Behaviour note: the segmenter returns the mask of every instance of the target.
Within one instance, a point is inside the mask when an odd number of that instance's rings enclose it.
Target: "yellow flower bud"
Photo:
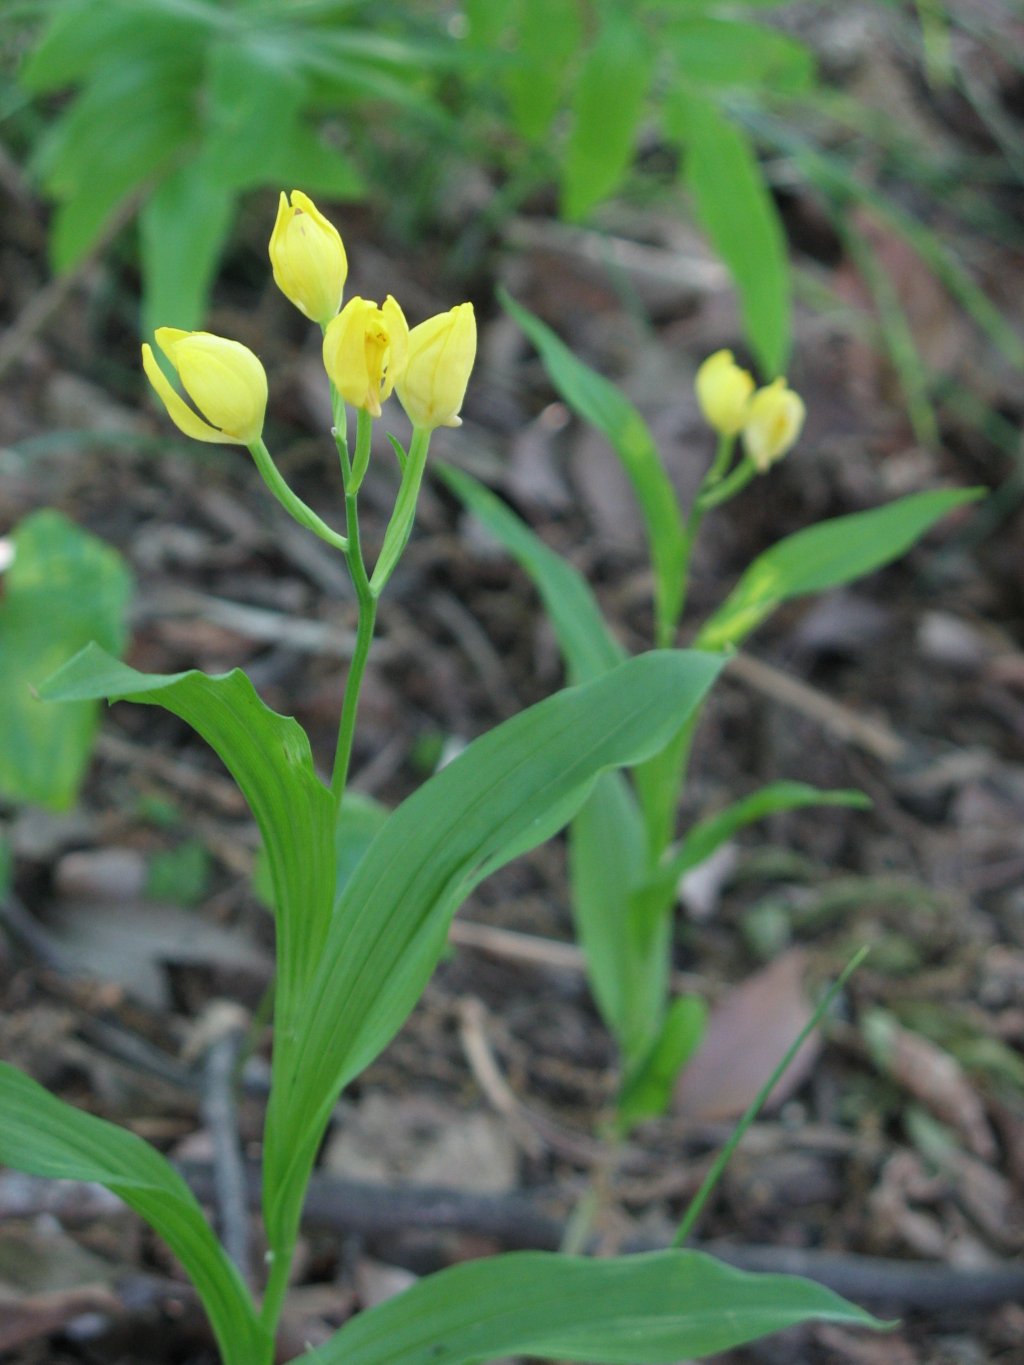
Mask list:
[[[732,437],[739,433],[745,422],[750,398],[756,385],[750,373],[736,364],[730,350],[720,350],[706,359],[698,369],[695,382],[696,395],[706,421],[722,435]]]
[[[743,441],[747,454],[759,472],[763,473],[775,462],[788,452],[798,439],[805,417],[805,406],[799,395],[788,387],[785,378],[778,378],[769,385],[758,390],[750,402],[748,413],[743,428]]]
[[[381,416],[381,403],[389,397],[406,362],[410,334],[404,314],[395,299],[389,295],[382,306],[358,297],[353,298],[326,328],[323,344],[323,358],[327,373],[345,402],[368,411],[374,417]]]
[[[269,253],[275,281],[282,292],[304,315],[323,326],[338,313],[348,269],[346,253],[339,232],[319,211],[310,199],[300,191],[292,191],[290,204],[284,192],[280,195],[278,214],[269,244]]]
[[[186,435],[204,442],[249,445],[260,439],[268,396],[267,378],[261,363],[252,351],[235,341],[204,332],[189,332],[166,327],[157,329],[155,340],[177,373],[183,387],[199,411],[192,410],[171,385],[147,343],[142,346],[143,365],[146,374],[175,424]]]
[[[471,303],[463,303],[416,326],[410,333],[408,362],[397,380],[398,396],[414,427],[431,431],[438,426],[461,426],[459,414],[475,359],[477,337],[474,311]]]

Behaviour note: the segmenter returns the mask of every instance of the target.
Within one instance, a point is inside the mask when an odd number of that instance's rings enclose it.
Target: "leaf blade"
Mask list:
[[[820,1285],[788,1276],[747,1274],[697,1252],[659,1252],[627,1257],[594,1259],[524,1251],[452,1267],[417,1283],[403,1294],[353,1319],[326,1345],[311,1354],[311,1365],[470,1365],[501,1355],[520,1354],[592,1362],[596,1365],[671,1365],[682,1357],[724,1350],[811,1318],[879,1329],[883,1324]]]
[[[875,509],[828,520],[784,538],[752,562],[724,603],[701,628],[694,647],[714,650],[735,647],[785,600],[843,585],[876,570],[903,554],[946,513],[984,496],[984,489],[945,489],[913,494]]]
[[[14,1067],[0,1061],[0,1163],[40,1176],[96,1182],[105,1186],[136,1210],[165,1240],[189,1274],[207,1310],[226,1365],[248,1365],[266,1352],[268,1341],[240,1275],[228,1259],[185,1182],[156,1150],[127,1130],[67,1105]]]

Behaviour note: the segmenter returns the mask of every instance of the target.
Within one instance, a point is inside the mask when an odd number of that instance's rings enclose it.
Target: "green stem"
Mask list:
[[[712,508],[720,505],[738,494],[758,473],[757,468],[749,458],[744,458],[731,473],[706,492],[699,495],[695,507],[702,515]]]
[[[432,430],[414,428],[400,487],[390,521],[386,531],[380,554],[370,581],[370,589],[375,597],[379,597],[391,575],[407,544],[414,520],[417,502],[426,462]]]
[[[330,527],[298,497],[288,485],[279,471],[262,439],[258,439],[248,448],[266,485],[277,500],[295,520],[336,549],[347,552],[349,547],[348,539]]]
[[[260,1314],[260,1321],[266,1329],[272,1343],[276,1337],[277,1329],[288,1285],[294,1251],[294,1244],[286,1249],[276,1249],[268,1253],[269,1273]],[[272,1365],[274,1348],[272,1344],[266,1365]]]
[[[820,1021],[853,972],[867,955],[869,949],[866,945],[857,952],[825,995],[814,1012],[735,1127],[725,1146],[719,1154],[686,1211],[671,1245],[678,1248],[686,1241],[737,1146],[757,1116],[767,1099],[803,1044]]]
[[[725,476],[732,457],[735,440],[735,435],[719,434],[715,457],[703,481],[701,491],[709,489],[716,484]]]
[[[361,687],[375,628],[377,601],[368,577],[362,553],[356,496],[350,491],[346,497],[347,528],[349,533],[348,563],[357,597],[358,613],[356,641],[346,680],[331,787],[336,805],[340,805],[345,790],[350,762]]]

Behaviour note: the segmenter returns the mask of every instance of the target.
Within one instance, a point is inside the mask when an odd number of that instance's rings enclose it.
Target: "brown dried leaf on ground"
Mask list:
[[[746,1110],[811,1016],[803,991],[804,951],[795,948],[727,993],[711,1013],[705,1038],[681,1077],[675,1096],[676,1112],[696,1122],[724,1121],[738,1117]],[[813,1034],[803,1045],[770,1094],[765,1107],[766,1112],[778,1107],[807,1079],[821,1050],[820,1038]]]
[[[72,1319],[87,1312],[120,1314],[121,1304],[109,1286],[118,1268],[89,1252],[59,1231],[42,1232],[10,1225],[0,1233],[0,1354],[60,1331]]]
[[[958,1132],[975,1155],[986,1161],[993,1161],[996,1156],[996,1144],[983,1104],[960,1065],[950,1054],[925,1037],[901,1027],[893,1016],[877,1009],[865,1018],[863,1028],[870,1049],[878,1066],[908,1092],[923,1103],[933,1114]]]

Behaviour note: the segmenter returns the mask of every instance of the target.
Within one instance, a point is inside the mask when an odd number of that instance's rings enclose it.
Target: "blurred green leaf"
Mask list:
[[[661,1021],[668,976],[670,920],[640,920],[630,913],[632,891],[641,883],[647,864],[647,832],[631,786],[620,773],[606,773],[600,779],[570,825],[570,874],[576,938],[585,953],[589,983],[601,1014],[629,1065],[648,1050]]]
[[[626,12],[607,6],[603,9],[598,37],[584,57],[571,98],[572,125],[562,164],[562,211],[569,220],[579,220],[619,186],[632,161],[636,138],[652,73],[653,62],[643,28]]]
[[[202,326],[209,288],[235,213],[235,196],[230,190],[212,180],[201,163],[193,160],[169,176],[143,206],[140,217],[140,236],[144,287],[142,324],[144,336],[151,337],[157,327],[170,326],[192,331]]]
[[[175,847],[159,851],[150,856],[147,866],[145,894],[149,899],[166,901],[183,906],[194,906],[203,899],[209,887],[211,866],[209,852],[199,840],[188,840]]]
[[[309,1365],[471,1365],[509,1354],[589,1362],[593,1365],[669,1365],[682,1359],[722,1351],[801,1322],[819,1320],[880,1329],[884,1324],[821,1286],[795,1277],[741,1272],[698,1252],[670,1251],[615,1258],[582,1258],[526,1251],[461,1264],[425,1278],[403,1293],[355,1317],[325,1345],[309,1354]]]
[[[800,41],[772,27],[745,23],[732,18],[676,18],[662,29],[661,41],[670,53],[677,76],[690,86],[746,88],[764,86],[774,95],[804,93],[815,84],[815,58],[810,49]]]
[[[679,93],[673,97],[668,114],[670,128],[684,143],[685,181],[692,195],[699,220],[732,275],[738,289],[745,330],[763,371],[771,379],[785,369],[791,346],[790,307],[790,277],[785,234],[773,199],[767,187],[752,145],[743,130],[722,115],[711,102]]]
[[[648,1053],[632,1072],[627,1073],[619,1099],[617,1119],[621,1130],[628,1131],[634,1124],[663,1115],[667,1109],[680,1073],[703,1039],[707,1018],[707,1007],[701,998],[687,995],[679,997],[672,1002],[660,1031]]]
[[[735,647],[785,600],[830,589],[860,578],[898,558],[948,512],[984,496],[984,488],[935,490],[914,494],[876,509],[828,520],[787,537],[756,558],[742,576],[735,589],[699,632],[695,648],[716,650]]]
[[[536,141],[545,135],[561,103],[573,61],[583,39],[583,22],[579,0],[518,0],[515,11],[518,42],[506,71],[505,82],[515,127],[527,141]]]
[[[57,810],[73,804],[88,760],[98,720],[96,703],[89,700],[58,710],[41,705],[32,689],[91,640],[99,640],[109,651],[120,652],[125,640],[125,616],[133,582],[118,552],[53,511],[43,510],[25,519],[9,537],[15,558],[4,576],[0,608],[0,750],[0,791],[11,800],[36,802]]]

